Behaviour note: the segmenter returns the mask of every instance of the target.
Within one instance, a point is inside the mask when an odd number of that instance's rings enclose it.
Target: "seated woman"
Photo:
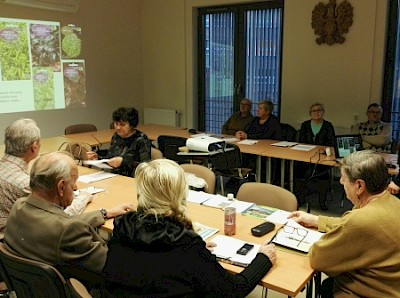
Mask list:
[[[250,293],[270,269],[276,260],[275,246],[263,243],[256,257],[240,274],[230,274],[219,264],[215,257],[210,251],[211,247],[204,242],[201,237],[194,232],[191,220],[187,217],[185,204],[188,193],[188,188],[183,170],[175,162],[165,159],[160,159],[139,165],[136,171],[136,177],[138,196],[138,210],[115,219],[113,235],[108,244],[109,249],[106,264],[103,270],[105,281],[102,291],[102,297],[217,297],[228,296],[243,297]]]
[[[138,112],[135,108],[128,108],[122,107],[113,112],[112,116],[116,132],[113,135],[108,153],[104,156],[98,156],[98,154],[94,152],[88,152],[86,157],[90,160],[103,159],[109,159],[108,164],[114,168],[113,172],[121,175],[132,176],[138,164],[151,159],[151,143],[145,134],[136,129],[139,121]]]
[[[295,173],[296,172],[296,192],[300,204],[304,203],[304,198],[307,192],[318,192],[320,206],[322,210],[327,210],[326,197],[330,184],[330,174],[329,176],[330,167],[326,166],[299,162],[296,165]],[[324,120],[324,105],[320,103],[315,103],[310,106],[309,113],[311,119],[302,123],[300,133],[299,142],[308,144],[312,144],[326,146],[335,146],[335,134],[333,125],[328,121]]]
[[[332,277],[324,281],[320,297],[399,297],[400,289],[400,229],[396,228],[400,226],[400,201],[386,190],[388,182],[388,171],[384,160],[380,155],[370,150],[365,150],[353,153],[342,159],[339,164],[341,175],[340,183],[344,186],[346,197],[353,203],[354,207],[351,211],[346,212],[339,218],[314,215],[299,211],[294,212],[289,216],[304,226],[317,228],[322,232],[327,232],[312,247],[309,253],[310,263],[315,270],[323,272]]]

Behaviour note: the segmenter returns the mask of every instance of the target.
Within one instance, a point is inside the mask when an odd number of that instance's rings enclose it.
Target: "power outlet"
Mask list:
[[[354,113],[353,116],[353,118],[354,122],[358,122],[359,118],[359,114],[358,113]]]

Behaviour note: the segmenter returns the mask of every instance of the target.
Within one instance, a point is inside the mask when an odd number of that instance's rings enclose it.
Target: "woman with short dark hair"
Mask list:
[[[139,163],[151,160],[151,143],[147,136],[136,128],[139,121],[138,111],[134,108],[121,107],[113,112],[112,116],[116,132],[113,135],[108,153],[104,156],[98,156],[98,154],[94,152],[88,152],[86,157],[90,160],[95,160],[101,158],[110,159],[107,163],[113,167],[113,172],[119,174],[127,176],[132,176]]]

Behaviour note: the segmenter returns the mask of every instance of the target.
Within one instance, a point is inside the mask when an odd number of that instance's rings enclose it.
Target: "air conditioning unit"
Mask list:
[[[9,4],[18,5],[28,7],[58,11],[74,13],[78,10],[81,3],[81,0],[3,0],[4,3]]]

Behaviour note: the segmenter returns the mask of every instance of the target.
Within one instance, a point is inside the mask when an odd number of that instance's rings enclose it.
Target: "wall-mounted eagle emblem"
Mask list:
[[[320,3],[316,5],[312,13],[312,21],[311,25],[314,30],[315,34],[321,36],[316,39],[317,44],[321,44],[325,43],[329,45],[332,45],[336,43],[342,44],[346,39],[342,35],[348,32],[350,27],[353,22],[353,8],[350,3],[346,0],[342,1],[339,5],[336,5],[336,0],[329,0],[329,4]]]

